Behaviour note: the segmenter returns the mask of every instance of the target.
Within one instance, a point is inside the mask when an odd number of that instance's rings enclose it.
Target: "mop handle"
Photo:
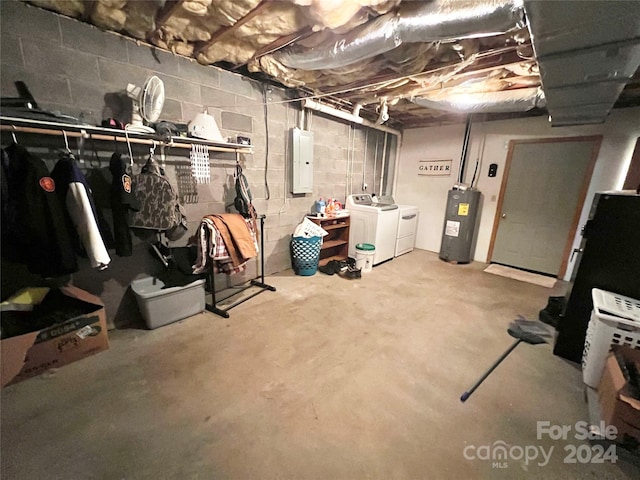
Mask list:
[[[468,391],[464,392],[460,399],[461,402],[465,402],[471,395],[494,370],[518,345],[522,340],[518,338],[501,356],[482,376]]]

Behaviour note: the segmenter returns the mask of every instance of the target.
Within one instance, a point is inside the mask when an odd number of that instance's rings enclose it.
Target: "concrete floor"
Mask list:
[[[267,279],[279,291],[263,293],[232,310],[228,320],[206,312],[154,331],[131,329],[110,332],[111,350],[2,390],[2,478],[13,479],[415,479],[538,478],[587,479],[640,478],[640,471],[620,448],[618,463],[563,463],[569,449],[588,443],[575,439],[573,430],[565,441],[536,437],[536,421],[573,426],[588,416],[579,369],[551,354],[551,345],[520,345],[464,405],[458,398],[512,342],[505,328],[518,314],[535,319],[551,293],[549,289],[485,273],[483,264],[453,265],[439,261],[436,254],[416,251],[379,266],[359,281],[332,276],[294,277],[290,271]],[[498,468],[490,460],[466,459],[480,447],[488,448],[501,441],[515,454]],[[554,447],[548,465],[540,466],[542,456],[529,462],[517,459],[518,448],[538,451]]]

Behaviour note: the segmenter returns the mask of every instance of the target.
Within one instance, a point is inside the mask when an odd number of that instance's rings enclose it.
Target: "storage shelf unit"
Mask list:
[[[173,136],[168,140],[159,135],[86,125],[69,124],[58,122],[37,120],[13,117],[0,116],[0,130],[8,132],[55,136],[62,136],[74,138],[90,138],[97,141],[114,141],[124,143],[154,145],[159,145],[167,147],[191,149],[192,144],[205,145],[209,151],[240,153],[253,153],[252,146],[231,143],[217,142],[196,138]]]
[[[328,232],[328,235],[323,238],[323,242],[320,253],[319,266],[325,266],[329,261],[336,260],[340,261],[348,259],[348,246],[350,219],[349,215],[340,217],[327,217],[323,218],[313,217],[307,217]]]

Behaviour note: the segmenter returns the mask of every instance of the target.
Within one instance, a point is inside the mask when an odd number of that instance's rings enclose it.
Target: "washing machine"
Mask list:
[[[375,245],[375,252],[373,262],[374,266],[393,258],[395,254],[399,216],[399,209],[397,205],[389,203],[376,202],[370,194],[357,194],[347,196],[346,206],[350,213],[350,222],[349,245],[348,253],[350,257],[355,258],[355,245],[359,243],[368,243]]]

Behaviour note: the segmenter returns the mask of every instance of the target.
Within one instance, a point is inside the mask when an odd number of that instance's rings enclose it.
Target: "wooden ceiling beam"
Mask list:
[[[84,10],[81,16],[80,15],[80,20],[84,22],[90,22],[91,17],[95,9],[97,2],[98,4],[97,0],[85,0],[84,3]]]
[[[262,56],[270,54],[308,36],[313,33],[312,27],[307,26],[300,30],[291,34],[279,38],[267,45],[256,51],[248,61],[235,67],[236,69],[244,66],[256,59]]]
[[[185,0],[167,0],[164,6],[157,12],[155,21],[156,25],[156,29],[161,28],[178,9]]]
[[[231,26],[226,26],[221,28],[212,34],[211,38],[205,42],[200,42],[194,49],[194,57],[195,57],[202,52],[214,44],[224,35],[237,29],[258,15],[264,10],[266,6],[274,0],[262,0],[262,1]]]

